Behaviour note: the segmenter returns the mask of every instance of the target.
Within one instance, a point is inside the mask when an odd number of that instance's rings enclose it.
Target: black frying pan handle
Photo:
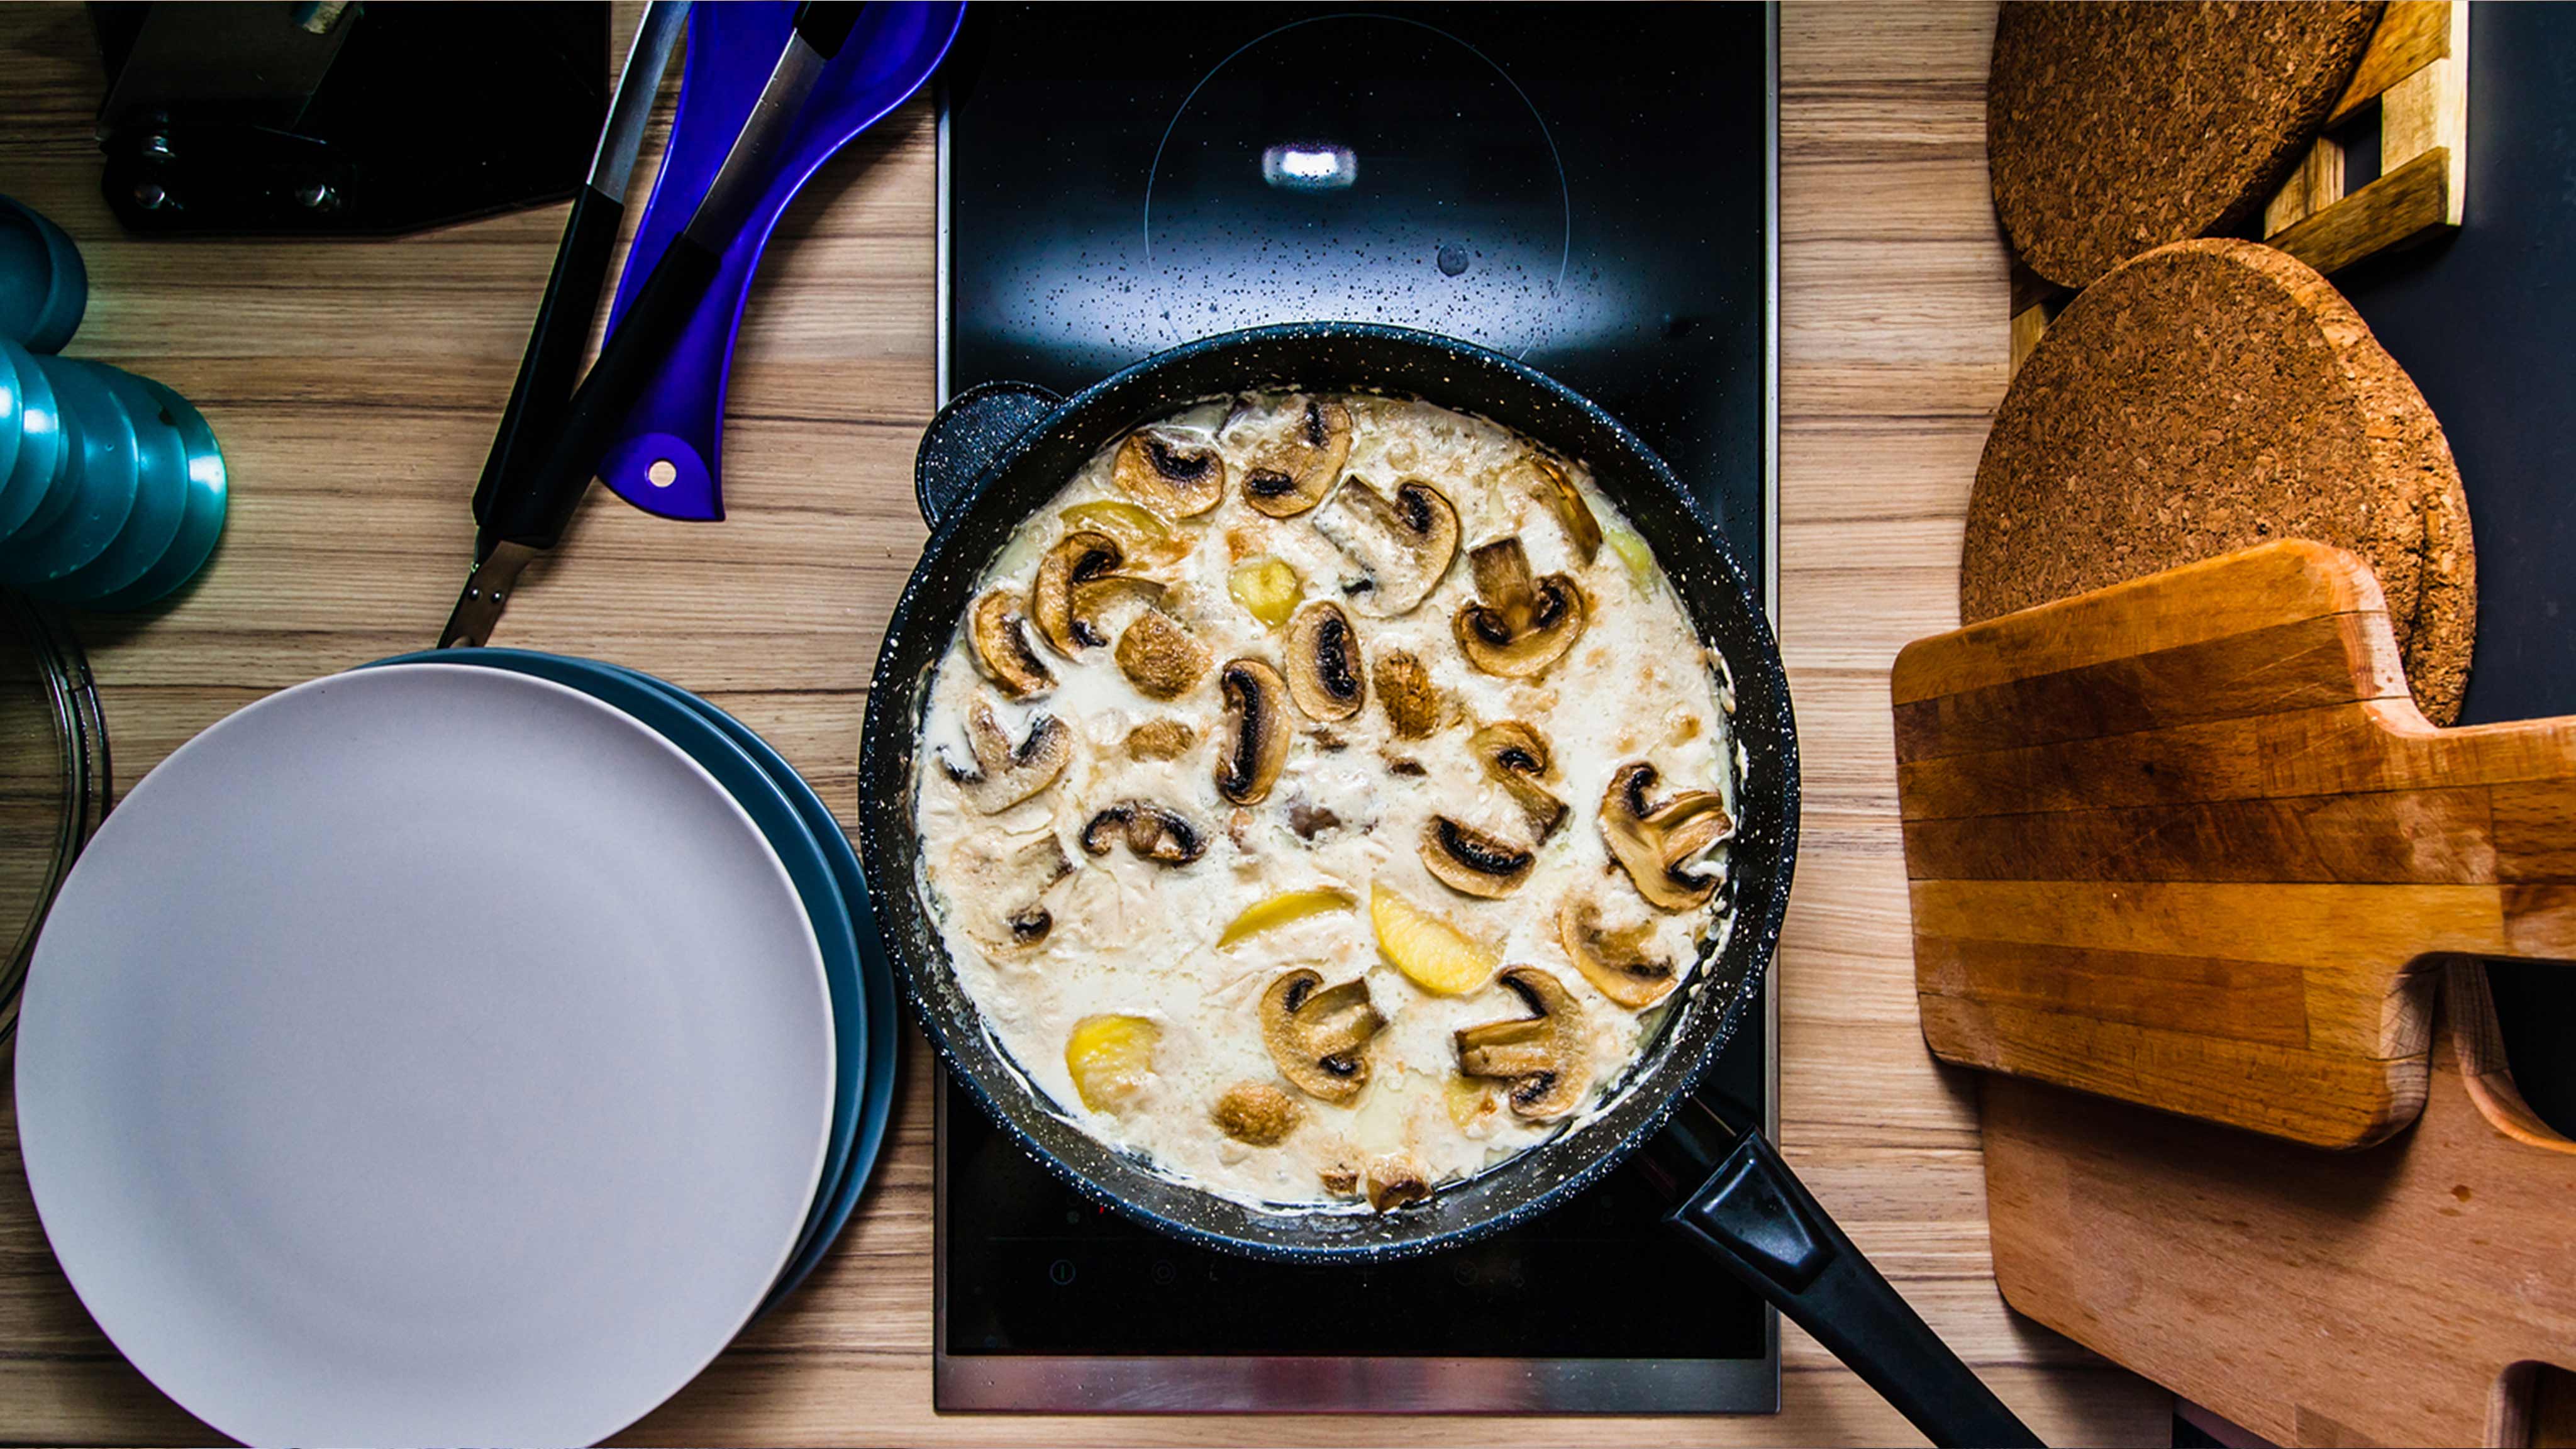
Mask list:
[[[1715,1158],[1716,1168],[1683,1195],[1665,1221],[1815,1337],[1937,1445],[2038,1446],[2041,1442],[1921,1319],[1830,1218],[1757,1129],[1737,1134],[1696,1098],[1685,1098],[1673,1123],[1650,1150],[1650,1176],[1673,1182],[1674,1169],[1693,1170]]]
[[[1035,428],[1063,404],[1062,396],[1033,384],[997,380],[977,385],[956,396],[938,412],[925,431],[916,459],[916,497],[923,518],[935,532],[970,500],[988,469],[1010,445]]]

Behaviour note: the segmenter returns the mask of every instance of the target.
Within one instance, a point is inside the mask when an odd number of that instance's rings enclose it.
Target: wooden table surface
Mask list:
[[[1799,707],[1807,793],[1801,871],[1779,960],[1783,1151],[1863,1249],[2036,1429],[2054,1442],[2169,1443],[2170,1398],[2005,1309],[1991,1277],[1973,1081],[1933,1064],[1918,1034],[1895,792],[1887,669],[1902,643],[1954,626],[1961,521],[1981,440],[2006,379],[2006,263],[1984,190],[1982,89],[1992,10],[1974,4],[1792,5],[1782,17],[1782,638]],[[58,219],[84,247],[93,296],[71,351],[160,378],[200,405],[222,439],[234,481],[229,530],[202,581],[163,613],[79,623],[100,680],[120,784],[129,784],[182,740],[264,692],[432,641],[471,544],[467,500],[518,357],[564,213],[552,207],[388,243],[136,241],[122,235],[100,201],[92,122],[102,78],[80,7],[0,6],[0,188]],[[729,520],[715,527],[654,521],[595,488],[563,553],[530,574],[496,642],[613,659],[697,689],[768,736],[848,821],[865,681],[885,617],[924,536],[910,496],[912,448],[933,404],[934,158],[930,110],[916,102],[833,162],[787,215],[745,319],[728,420]],[[931,1412],[931,1063],[912,1035],[895,1130],[859,1217],[807,1287],[626,1437],[637,1442],[1482,1443],[1917,1442],[1909,1427],[1801,1332],[1787,1326],[1782,1415],[1706,1419],[1042,1418]],[[56,1268],[26,1196],[11,1119],[0,1120],[0,1438],[75,1443],[203,1442],[214,1436],[126,1366],[85,1315]]]

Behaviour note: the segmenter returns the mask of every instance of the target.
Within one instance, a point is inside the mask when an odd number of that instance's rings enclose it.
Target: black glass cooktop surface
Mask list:
[[[942,79],[942,394],[1004,377],[1071,392],[1153,352],[1214,332],[1286,320],[1359,319],[1445,331],[1516,356],[1598,400],[1669,460],[1768,597],[1772,394],[1772,16],[1762,5],[1419,6],[1366,11],[1254,4],[1192,7],[976,4]],[[1777,1330],[1768,1306],[1667,1237],[1650,1192],[1627,1170],[1540,1222],[1426,1259],[1365,1269],[1265,1265],[1191,1249],[1085,1202],[1034,1164],[953,1085],[940,1102],[937,1399],[940,1409],[1774,1411],[1778,1397]],[[1704,1089],[1765,1120],[1774,1083],[1766,1012],[1739,1037]]]
[[[1669,461],[1757,581],[1768,576],[1771,75],[1768,9],[1757,5],[1407,6],[1368,11],[1255,4],[1192,7],[976,4],[942,77],[946,154],[944,385],[1010,377],[1068,393],[1149,354],[1210,333],[1291,320],[1368,320],[1446,332],[1518,357],[1601,403]]]

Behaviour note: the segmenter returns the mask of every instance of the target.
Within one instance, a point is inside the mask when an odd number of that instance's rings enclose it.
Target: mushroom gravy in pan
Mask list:
[[[1124,436],[1089,461],[988,567],[929,688],[915,783],[924,895],[964,991],[1017,1068],[1083,1130],[1186,1183],[1277,1210],[1391,1210],[1541,1142],[1605,1101],[1730,924],[1722,885],[1742,756],[1730,737],[1724,667],[1699,643],[1652,554],[1581,468],[1493,423],[1417,401],[1364,394],[1266,394],[1206,401]]]

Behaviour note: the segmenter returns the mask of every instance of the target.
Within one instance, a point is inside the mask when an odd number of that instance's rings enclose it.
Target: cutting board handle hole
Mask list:
[[[2499,1131],[2523,1143],[2553,1151],[2576,1153],[2570,1134],[2576,1107],[2546,1095],[2538,1105],[2524,1097],[2510,1065],[2516,1045],[2531,1051],[2568,1040],[2562,1023],[2528,1020],[2546,1009],[2549,999],[2530,988],[2529,972],[2565,972],[2562,964],[2464,959],[2447,965],[2444,1006],[2463,1084],[2484,1117]]]

